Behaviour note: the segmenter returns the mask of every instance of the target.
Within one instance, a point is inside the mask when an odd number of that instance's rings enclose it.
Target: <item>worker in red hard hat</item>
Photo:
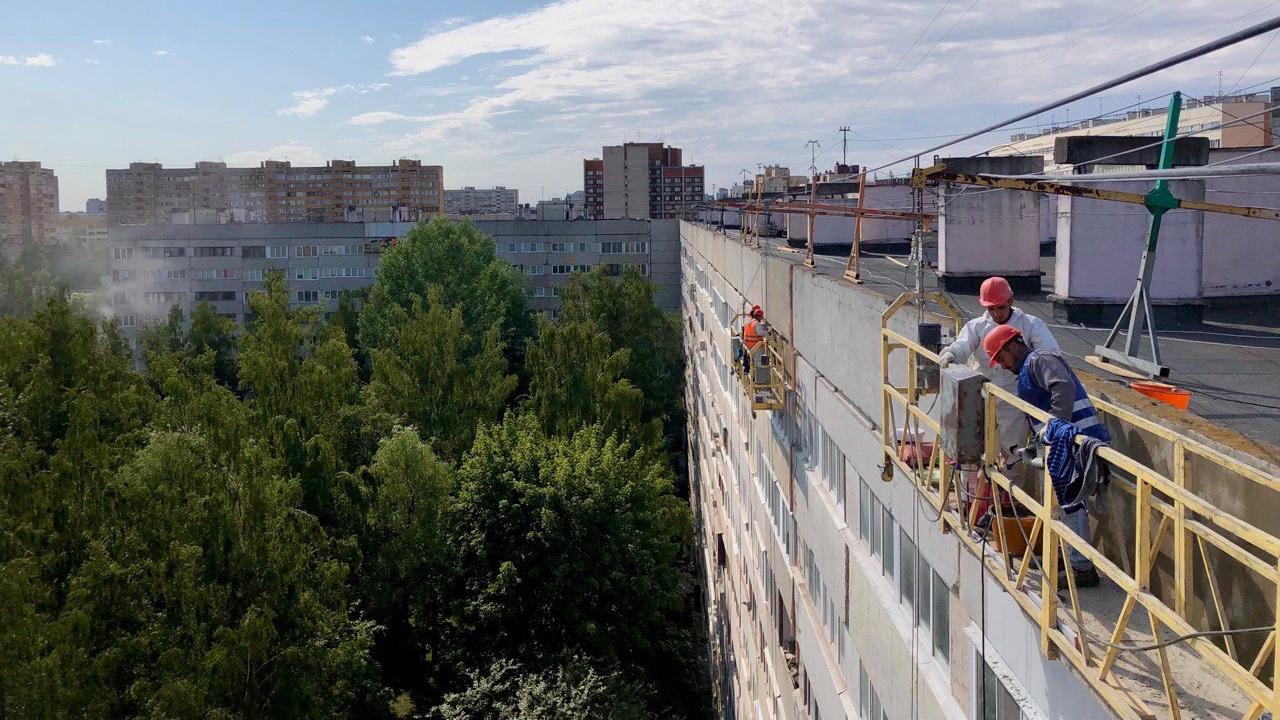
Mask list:
[[[939,355],[939,365],[944,368],[955,362],[963,362],[984,375],[999,387],[1011,393],[1017,392],[1015,375],[991,363],[991,359],[982,346],[983,338],[994,328],[1005,325],[1017,329],[1031,349],[1057,350],[1059,346],[1046,324],[1041,319],[1025,313],[1013,306],[1013,292],[1006,278],[996,276],[985,279],[980,288],[979,302],[986,309],[983,314],[968,321],[957,335],[955,341],[943,348]],[[1011,447],[1022,445],[1027,437],[1027,425],[1020,412],[1003,402],[997,410],[997,434],[1001,452],[1007,453]]]
[[[1017,395],[1024,401],[1050,414],[1059,423],[1049,422],[1041,430],[1050,449],[1046,461],[1063,513],[1063,522],[1086,541],[1091,538],[1086,503],[1106,481],[1105,464],[1099,463],[1101,480],[1069,475],[1073,466],[1087,464],[1066,459],[1064,453],[1076,453],[1075,435],[1083,435],[1099,444],[1110,444],[1111,438],[1081,382],[1059,350],[1029,349],[1021,332],[1008,325],[1000,325],[988,332],[982,342],[992,366],[998,365],[1017,375]],[[1079,587],[1094,587],[1100,582],[1097,572],[1091,561],[1072,547],[1067,552]],[[1072,479],[1078,479],[1082,486],[1071,486]]]
[[[756,348],[767,335],[767,326],[764,320],[764,311],[759,304],[752,306],[744,323],[741,332],[742,343],[744,350],[742,358],[744,373],[749,373],[751,358]]]

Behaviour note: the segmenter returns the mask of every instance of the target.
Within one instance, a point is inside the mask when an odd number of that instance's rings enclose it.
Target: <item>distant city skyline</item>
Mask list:
[[[872,165],[930,146],[940,136],[967,131],[1016,110],[1258,21],[1267,15],[1270,2],[1218,3],[1196,0],[1168,7],[1145,3],[1122,7],[1096,0],[1012,8],[1006,4],[914,2],[886,13],[880,3],[856,0],[837,6],[819,2],[709,4],[654,0],[566,0],[550,4],[509,1],[468,6],[465,18],[449,6],[394,0],[374,4],[355,17],[347,6],[323,1],[299,8],[242,2],[215,6],[81,3],[30,6],[0,27],[0,92],[15,112],[0,115],[0,158],[38,161],[58,174],[62,211],[82,210],[87,199],[105,196],[105,169],[145,161],[186,168],[203,159],[250,167],[267,158],[313,166],[335,158],[382,165],[403,157],[444,166],[446,187],[506,185],[531,202],[582,190],[582,159],[623,140],[660,142],[684,148],[686,163],[706,165],[706,192],[731,185],[760,163],[781,163],[803,175],[811,163],[804,142],[818,139],[820,169],[841,159],[841,125],[849,125],[849,162]],[[1159,97],[1175,87],[1194,95],[1260,84],[1280,75],[1280,48],[1265,53],[1266,35],[1037,120],[1065,122]],[[973,150],[1008,142],[1009,132],[997,132],[959,148]]]

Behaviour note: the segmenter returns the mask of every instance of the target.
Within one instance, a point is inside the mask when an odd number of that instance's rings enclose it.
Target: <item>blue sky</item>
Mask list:
[[[851,125],[849,161],[875,164],[935,144],[925,136],[959,133],[1277,14],[1280,1],[1141,0],[823,0],[564,0],[555,3],[333,2],[96,2],[24,3],[0,25],[0,157],[40,160],[59,174],[63,209],[82,209],[84,199],[105,193],[103,170],[140,160],[184,167],[205,159],[250,166],[267,157],[312,164],[339,157],[380,164],[404,156],[444,165],[447,186],[502,184],[517,187],[527,202],[581,188],[581,159],[623,140],[662,140],[685,148],[686,161],[708,166],[708,185],[728,185],[758,163],[783,163],[802,173],[809,166],[808,138],[821,141],[820,167],[840,157],[838,126]],[[1216,91],[1221,70],[1224,88],[1250,86],[1280,76],[1280,44],[1265,36],[1059,112],[1053,120],[1084,117],[1178,89],[1197,95]],[[971,151],[1007,140],[1007,131],[960,148]]]

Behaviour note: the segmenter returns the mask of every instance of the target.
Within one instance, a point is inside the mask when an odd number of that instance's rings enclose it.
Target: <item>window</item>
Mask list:
[[[308,268],[294,268],[294,279],[298,281],[309,281],[319,279],[319,268],[315,267]]]
[[[890,508],[881,505],[882,515],[881,529],[882,539],[882,571],[892,581],[894,574],[894,530],[895,524]]]
[[[133,247],[118,247],[113,249],[113,260],[131,260],[133,257]]]
[[[241,271],[232,269],[198,269],[192,271],[192,278],[195,280],[217,280],[238,279]]]
[[[916,602],[916,546],[903,527],[899,532],[899,601],[907,606],[909,615],[912,619],[912,624],[916,622],[915,610]]]
[[[121,327],[135,327],[138,323],[135,315],[131,314],[127,315],[118,316],[118,320]]]
[[[152,305],[159,304],[169,304],[183,301],[184,293],[178,292],[147,292],[143,294],[143,303]]]
[[[297,303],[311,303],[318,302],[319,294],[317,290],[300,290],[296,292]]]
[[[873,498],[870,493],[865,480],[859,479],[859,535],[862,539],[867,540],[869,536],[870,528],[870,509]]]
[[[131,277],[131,271],[125,270],[112,270],[112,278],[113,282],[128,282]]]
[[[600,242],[600,252],[604,254],[614,254],[623,252],[623,242]]]
[[[265,269],[257,268],[259,269],[247,269],[243,271],[243,279],[246,281],[261,281],[265,280]]]
[[[289,258],[289,246],[285,245],[274,245],[266,247],[266,257],[271,258]]]
[[[241,249],[241,258],[265,258],[265,250],[264,246],[243,246]]]
[[[231,246],[201,246],[193,248],[193,253],[194,257],[231,257],[235,255],[235,248]]]
[[[112,296],[112,303],[115,305],[121,305],[129,303],[129,294],[122,292],[115,292]]]
[[[295,257],[303,258],[306,257],[316,257],[318,254],[318,245],[301,245],[296,247],[296,253]]]
[[[934,652],[944,662],[949,661],[950,653],[950,621],[949,617],[950,591],[946,584],[936,572],[932,573],[932,632]]]
[[[859,710],[862,720],[888,720],[887,712],[883,707],[879,695],[870,680],[863,665],[859,662]]]
[[[236,291],[201,291],[194,293],[194,299],[197,301],[217,302],[222,301],[232,301],[236,300]]]
[[[982,667],[983,677],[976,690],[978,703],[978,717],[982,720],[1021,720],[1023,716],[1021,708],[1011,692],[1002,682],[989,663],[984,663],[982,653],[975,651],[975,667]]]

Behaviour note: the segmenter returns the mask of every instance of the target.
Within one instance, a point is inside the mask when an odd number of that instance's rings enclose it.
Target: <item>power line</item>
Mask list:
[[[857,116],[876,96],[883,85],[893,74],[919,42],[950,4],[951,0],[947,0],[938,11],[919,33],[904,53],[898,59],[891,68],[881,79],[873,91],[855,110],[853,115]]]
[[[1066,97],[1037,107],[1008,119],[955,139],[876,167],[872,171],[881,170],[942,149],[1049,111],[1180,64],[1273,30],[1280,28],[1280,16],[1268,20],[1138,69],[1072,94]]]
[[[1275,33],[1273,33],[1267,43],[1262,47],[1249,65],[1232,86],[1228,94],[1234,90],[1244,78],[1252,69],[1260,58],[1276,39],[1277,35],[1280,35],[1280,30]]]
[[[919,67],[922,62],[937,48],[940,43],[948,37],[981,0],[974,0],[964,12],[934,43],[916,62],[909,71],[901,76],[890,88],[888,92],[892,92],[896,88]]]

